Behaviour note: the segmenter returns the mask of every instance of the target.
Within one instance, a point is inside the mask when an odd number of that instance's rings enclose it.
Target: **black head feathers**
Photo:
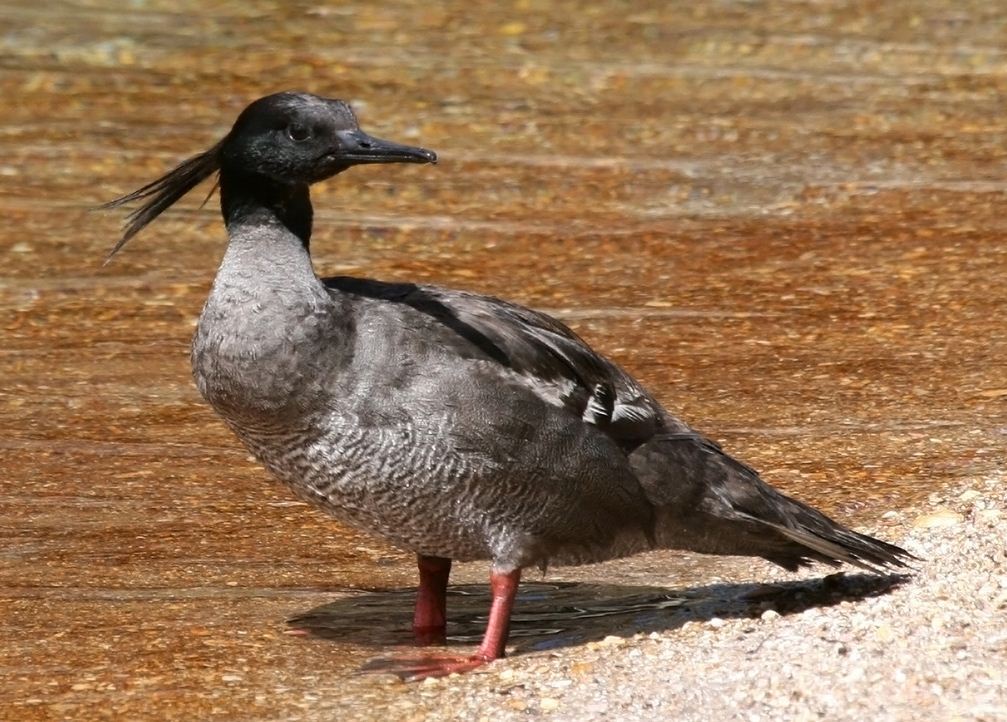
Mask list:
[[[103,204],[100,208],[107,209],[116,208],[134,201],[149,199],[141,206],[128,214],[122,238],[117,242],[108,255],[106,262],[112,258],[133,236],[202,181],[219,170],[219,153],[224,141],[220,141],[213,148],[188,159],[164,176],[130,193]]]
[[[146,201],[128,215],[123,235],[110,252],[109,259],[131,238],[198,184],[216,172],[220,173],[219,183],[226,185],[230,179],[239,179],[247,187],[306,186],[333,176],[354,165],[372,163],[436,163],[436,155],[431,151],[374,138],[361,131],[351,107],[341,100],[323,98],[310,94],[286,92],[263,97],[250,104],[239,116],[229,133],[210,149],[188,159],[162,177],[130,193],[104,204],[101,208],[116,208],[134,201]]]

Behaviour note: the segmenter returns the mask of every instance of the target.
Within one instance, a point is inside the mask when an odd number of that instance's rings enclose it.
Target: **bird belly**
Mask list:
[[[341,521],[384,538],[399,547],[425,555],[440,556],[461,560],[486,559],[492,557],[484,517],[475,510],[467,489],[477,474],[465,460],[434,439],[425,444],[411,437],[409,428],[364,429],[354,420],[329,418],[320,433],[274,434],[234,429],[243,442],[273,475],[292,489],[296,496]]]

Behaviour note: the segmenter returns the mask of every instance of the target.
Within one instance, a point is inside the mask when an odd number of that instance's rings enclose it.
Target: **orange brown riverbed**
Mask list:
[[[187,343],[226,241],[214,198],[201,208],[199,190],[103,266],[122,217],[91,210],[215,142],[246,102],[270,91],[300,89],[350,100],[369,132],[438,151],[437,167],[357,168],[317,189],[313,250],[318,271],[452,285],[505,297],[555,314],[645,382],[667,406],[762,471],[768,481],[834,515],[884,535],[879,518],[1004,467],[1007,435],[1007,291],[1004,4],[998,2],[721,4],[518,2],[482,5],[404,1],[392,3],[134,3],[4,3],[0,44],[0,249],[0,556],[0,719],[308,719],[320,685],[345,678],[347,714],[379,717],[392,688],[350,675],[362,662],[385,651],[408,625],[410,597],[393,591],[415,583],[412,557],[322,517],[270,481],[199,397],[190,379]],[[662,553],[596,567],[556,570],[528,592],[559,610],[579,596],[607,599],[616,585],[672,590],[717,579],[722,561]],[[348,630],[329,639],[286,637],[284,620],[328,603],[342,604]],[[461,585],[484,582],[483,565],[465,565],[456,576]],[[554,580],[603,586],[549,587]]]

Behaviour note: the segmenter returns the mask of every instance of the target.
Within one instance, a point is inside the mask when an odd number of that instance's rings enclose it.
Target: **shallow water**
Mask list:
[[[771,482],[841,518],[871,527],[881,514],[1003,466],[1007,408],[1003,312],[1006,296],[1004,97],[1007,84],[1002,15],[989,3],[886,4],[869,10],[786,3],[651,8],[628,14],[616,2],[577,12],[571,4],[524,1],[504,6],[393,4],[216,3],[210,11],[165,3],[42,5],[16,1],[1,7],[0,206],[5,267],[0,270],[0,516],[4,699],[13,716],[148,715],[189,707],[193,717],[297,709],[320,668],[349,670],[375,651],[349,642],[284,638],[285,621],[360,589],[397,589],[415,583],[409,556],[327,520],[270,483],[201,401],[189,378],[187,343],[225,242],[216,209],[199,190],[103,266],[121,217],[89,210],[213,143],[249,99],[293,87],[350,99],[369,132],[438,150],[438,167],[361,167],[318,189],[314,252],[319,272],[441,283],[491,293],[553,312],[643,380],[667,405],[762,471]],[[720,579],[720,561],[656,554],[595,567],[550,571],[549,579],[675,590]],[[377,638],[409,617],[370,617]],[[461,567],[458,583],[482,583],[482,566]]]

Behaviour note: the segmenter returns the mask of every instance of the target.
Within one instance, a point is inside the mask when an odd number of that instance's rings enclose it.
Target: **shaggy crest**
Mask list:
[[[221,140],[210,149],[187,159],[168,173],[132,192],[101,205],[100,209],[114,209],[135,201],[146,200],[144,204],[127,214],[123,235],[107,256],[105,264],[136,234],[200,183],[220,169],[220,152],[225,140]],[[216,183],[204,203],[211,197],[216,187]]]

